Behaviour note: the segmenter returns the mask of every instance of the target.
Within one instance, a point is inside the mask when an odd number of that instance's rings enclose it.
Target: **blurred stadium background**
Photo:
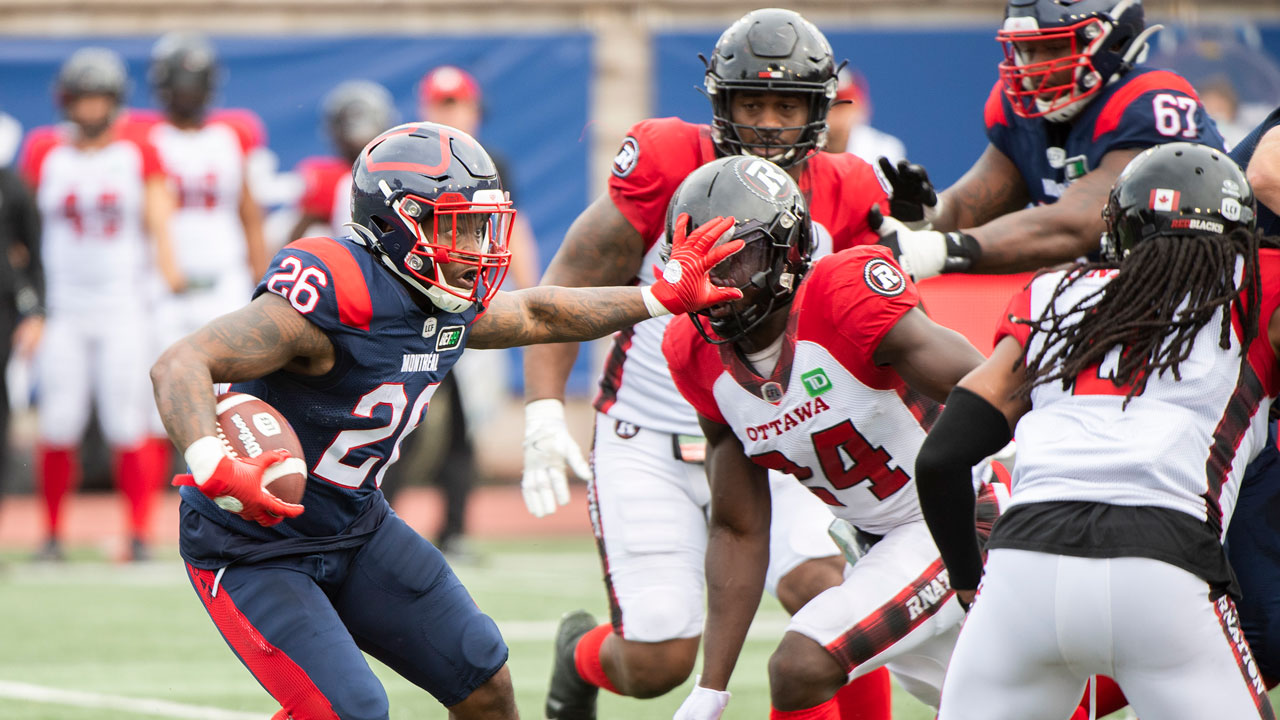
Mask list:
[[[125,56],[133,81],[128,106],[154,107],[146,79],[146,61],[156,36],[175,29],[209,33],[225,68],[216,105],[256,111],[266,125],[268,154],[259,160],[257,192],[285,228],[299,188],[291,170],[302,157],[332,153],[321,123],[320,99],[345,79],[372,79],[392,90],[402,121],[416,116],[416,86],[425,71],[443,63],[463,67],[479,80],[484,100],[483,143],[504,157],[518,209],[532,222],[544,266],[577,213],[602,189],[611,159],[628,126],[644,117],[674,115],[702,123],[709,118],[698,54],[709,52],[722,28],[758,4],[715,0],[473,0],[461,4],[431,0],[0,0],[0,109],[25,130],[59,120],[51,85],[59,64],[79,46],[106,45]],[[157,517],[157,536],[168,548],[152,566],[124,567],[110,561],[119,554],[123,522],[113,499],[84,493],[70,511],[73,561],[62,567],[31,567],[24,561],[40,538],[38,510],[30,498],[31,397],[18,392],[8,496],[0,508],[0,648],[0,717],[22,719],[170,717],[227,720],[269,716],[272,703],[222,647],[186,588],[174,549],[174,497]],[[940,187],[958,178],[985,146],[980,116],[1001,50],[993,38],[1004,6],[999,0],[820,0],[788,4],[824,29],[836,53],[865,75],[874,107],[873,125],[902,138],[912,159],[925,164]],[[514,354],[497,408],[474,433],[485,483],[470,510],[472,532],[481,537],[485,564],[460,569],[478,599],[508,633],[523,716],[540,718],[555,620],[562,611],[581,606],[602,612],[604,599],[579,487],[571,505],[546,522],[529,519],[513,490],[520,469],[519,356]],[[1238,124],[1250,126],[1280,102],[1280,7],[1278,0],[1147,1],[1148,20],[1165,24],[1150,63],[1178,69],[1199,87],[1227,80],[1240,99]],[[942,321],[963,330],[983,350],[1011,281],[943,281],[928,283],[925,294]],[[732,689],[738,694],[725,718],[759,717],[767,698],[763,665],[786,620],[774,602],[767,601]],[[597,354],[583,353],[574,377],[570,419],[581,444],[589,443],[589,399]],[[388,674],[394,718],[445,716],[438,705]],[[605,701],[602,718],[668,717],[686,692],[679,690],[656,702]],[[407,493],[400,511],[425,533],[432,533],[440,502],[429,489]],[[12,125],[0,125],[0,155],[14,153],[18,140]],[[924,708],[903,697],[896,718],[932,717]]]

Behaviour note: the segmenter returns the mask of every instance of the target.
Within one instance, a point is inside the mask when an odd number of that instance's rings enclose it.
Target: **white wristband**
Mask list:
[[[212,475],[223,458],[228,456],[221,441],[217,438],[212,436],[204,436],[193,442],[184,452],[184,458],[198,487],[202,486]]]
[[[563,423],[565,415],[563,401],[555,398],[545,398],[525,403],[525,417],[527,422],[543,420],[558,420]]]
[[[660,302],[656,299],[650,286],[645,286],[640,289],[645,306],[649,313],[650,317],[658,317],[672,313]]]

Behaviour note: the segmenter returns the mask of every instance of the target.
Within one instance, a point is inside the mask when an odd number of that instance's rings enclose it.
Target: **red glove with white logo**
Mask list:
[[[708,276],[709,270],[743,246],[743,241],[739,239],[711,248],[726,232],[732,232],[735,222],[734,217],[717,217],[698,227],[686,237],[686,229],[690,217],[683,213],[676,220],[671,257],[664,269],[654,267],[656,283],[641,289],[651,316],[688,313],[742,297],[740,289],[713,285]]]
[[[221,444],[216,438],[208,437],[198,440],[184,453],[193,474],[176,475],[172,484],[176,486],[194,486],[222,508],[265,526],[271,526],[286,518],[298,517],[305,509],[302,505],[285,502],[264,488],[263,475],[268,467],[292,457],[287,451],[280,449],[267,451],[255,458],[233,458],[222,451]],[[211,439],[216,445],[206,442]]]

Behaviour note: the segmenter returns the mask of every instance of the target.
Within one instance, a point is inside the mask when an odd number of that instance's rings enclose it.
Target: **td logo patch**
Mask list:
[[[613,160],[612,169],[613,174],[621,178],[626,177],[633,171],[638,161],[639,149],[637,141],[632,137],[628,136],[624,140],[620,149]]]
[[[807,393],[811,397],[816,397],[824,393],[832,387],[832,384],[825,372],[822,368],[817,368],[801,375],[801,380]]]
[[[445,326],[439,329],[436,341],[436,351],[438,352],[450,350],[458,348],[461,344],[463,336],[464,326],[458,325],[452,326]]]
[[[906,281],[900,270],[883,258],[873,258],[864,265],[864,279],[870,290],[887,297],[894,297],[904,292],[906,288]]]

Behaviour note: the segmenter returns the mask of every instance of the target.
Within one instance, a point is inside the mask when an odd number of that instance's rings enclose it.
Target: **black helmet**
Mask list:
[[[212,44],[200,34],[176,32],[164,35],[153,45],[148,78],[158,101],[170,117],[181,120],[199,122],[210,102],[218,79],[219,68],[216,52]]]
[[[493,161],[476,140],[458,129],[434,123],[422,122],[399,125],[377,136],[366,146],[353,166],[352,201],[352,226],[358,240],[370,248],[390,270],[444,311],[459,314],[477,303],[484,306],[501,285],[510,261],[508,242],[515,211],[505,193]],[[472,289],[454,287],[445,279],[439,265],[456,262],[479,269]],[[478,249],[457,248],[455,240],[462,222],[482,230]]]
[[[689,216],[687,232],[719,216],[735,218],[733,238],[743,238],[745,247],[710,270],[713,283],[746,289],[753,287],[764,289],[757,300],[748,307],[717,318],[709,308],[695,313],[708,318],[716,337],[710,337],[695,317],[695,324],[708,342],[719,344],[736,341],[756,327],[775,310],[786,306],[807,269],[813,251],[814,235],[803,195],[792,178],[773,162],[754,156],[734,155],[709,162],[692,172],[675,191],[669,204],[661,254],[664,263],[669,259],[677,220],[682,213]]]
[[[85,47],[74,52],[62,65],[55,82],[55,90],[60,106],[65,107],[73,99],[82,95],[101,94],[113,97],[118,105],[128,92],[129,82],[125,65],[119,54],[112,50],[100,47]]]
[[[1104,257],[1113,262],[1121,261],[1138,243],[1162,236],[1224,235],[1238,228],[1253,229],[1256,225],[1256,207],[1254,194],[1244,172],[1223,152],[1201,144],[1177,142],[1154,146],[1135,157],[1124,169],[1114,184],[1103,212],[1107,230],[1102,242]]]
[[[713,109],[712,138],[719,152],[725,155],[745,154],[752,149],[778,149],[776,144],[746,143],[739,130],[746,128],[761,132],[755,127],[732,122],[730,98],[733,92],[741,90],[800,94],[808,100],[808,120],[804,126],[763,129],[767,133],[801,130],[799,138],[780,155],[771,159],[782,168],[790,167],[806,159],[825,145],[827,131],[826,116],[837,89],[837,69],[828,40],[814,25],[794,11],[769,8],[752,11],[736,22],[721,35],[706,66],[705,87]]]
[[[325,127],[335,145],[356,152],[396,122],[396,114],[392,95],[383,85],[367,80],[350,80],[340,83],[328,92],[322,102]]]
[[[1023,117],[1045,117],[1049,120],[1063,122],[1072,118],[1109,82],[1125,73],[1144,57],[1147,38],[1161,26],[1145,29],[1144,11],[1140,0],[1008,0],[1004,23],[996,38],[1004,47],[1005,61],[998,65],[1004,92],[1016,114]],[[1065,55],[1048,61],[1025,62],[1022,53],[1027,45],[1044,42],[1059,43],[1068,41],[1070,49]],[[1059,85],[1048,84],[1052,75],[1071,69],[1071,82]]]

